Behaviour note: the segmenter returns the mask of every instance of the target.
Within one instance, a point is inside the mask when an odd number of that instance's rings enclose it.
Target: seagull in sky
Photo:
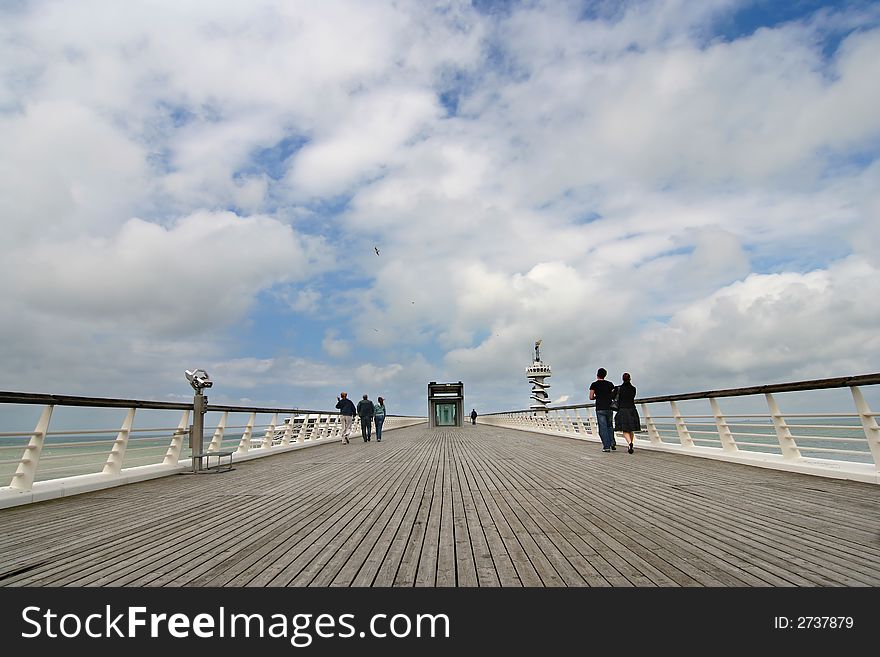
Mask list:
[[[374,250],[375,250],[377,256],[380,255],[380,251],[379,251],[378,247],[374,246]]]

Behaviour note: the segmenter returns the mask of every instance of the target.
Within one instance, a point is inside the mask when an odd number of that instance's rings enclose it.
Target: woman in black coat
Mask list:
[[[615,388],[612,394],[617,397],[619,407],[614,419],[615,430],[622,433],[628,444],[628,453],[632,454],[634,450],[634,433],[641,430],[640,418],[634,402],[636,389],[631,382],[631,375],[625,372],[622,376],[623,383]]]

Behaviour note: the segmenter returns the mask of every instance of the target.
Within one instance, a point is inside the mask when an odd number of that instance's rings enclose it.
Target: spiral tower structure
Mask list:
[[[532,384],[531,396],[532,402],[530,409],[537,412],[547,412],[547,407],[550,403],[548,392],[550,384],[544,381],[552,375],[550,366],[546,365],[541,361],[540,352],[541,339],[535,342],[535,355],[533,364],[526,369],[527,380]]]

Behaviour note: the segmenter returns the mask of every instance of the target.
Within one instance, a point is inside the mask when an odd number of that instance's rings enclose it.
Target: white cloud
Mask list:
[[[364,98],[353,95],[331,133],[326,135],[316,135],[314,141],[300,151],[294,160],[289,179],[294,195],[307,198],[318,196],[332,196],[343,193],[366,178],[376,175],[382,165],[388,163],[405,142],[414,137],[439,113],[434,97],[426,92],[414,92],[404,89],[388,89]]]
[[[874,300],[880,292],[880,271],[863,259],[854,256],[824,269],[806,273],[752,274],[744,280],[723,288],[682,308],[666,324],[647,328],[633,339],[632,348],[625,353],[634,377],[641,369],[653,391],[668,386],[698,390],[725,380],[723,387],[735,387],[753,382],[819,378],[876,371],[880,364],[880,341],[876,329],[880,316],[880,310]],[[618,349],[618,363],[624,357]]]
[[[182,367],[211,363],[220,382],[214,395],[261,400],[288,394],[304,404],[328,406],[341,387],[383,388],[391,408],[423,412],[426,381],[461,379],[480,412],[529,404],[524,372],[535,339],[542,338],[556,398],[581,401],[597,366],[632,371],[643,392],[841,374],[878,367],[874,326],[880,216],[880,83],[874,71],[880,51],[880,13],[874,8],[829,9],[732,40],[712,33],[739,3],[672,0],[597,5],[595,20],[579,20],[579,3],[527,3],[493,15],[480,14],[468,3],[377,2],[129,3],[33,3],[5,14],[0,34],[0,216],[4,232],[0,276],[15,283],[0,290],[3,386],[102,392],[103,383],[150,397],[177,392]],[[832,56],[822,51],[827,35],[844,37]]]
[[[309,264],[308,242],[297,241],[289,227],[267,217],[240,218],[231,213],[201,212],[182,219],[169,229],[136,218],[126,222],[112,239],[83,237],[68,241],[46,243],[32,252],[20,251],[8,257],[2,266],[10,279],[18,272],[15,294],[20,302],[49,316],[91,318],[97,322],[135,325],[139,331],[153,330],[172,335],[203,332],[206,327],[232,323],[244,316],[256,293],[274,284],[303,277]]]
[[[350,354],[352,348],[350,342],[346,340],[337,338],[338,331],[332,329],[325,332],[324,338],[322,342],[322,346],[325,352],[330,356],[334,358],[341,358]]]

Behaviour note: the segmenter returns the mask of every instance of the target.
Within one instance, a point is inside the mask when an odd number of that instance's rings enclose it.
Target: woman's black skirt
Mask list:
[[[640,419],[637,409],[634,407],[630,408],[622,408],[616,413],[614,421],[614,427],[616,431],[637,432],[641,430]]]

